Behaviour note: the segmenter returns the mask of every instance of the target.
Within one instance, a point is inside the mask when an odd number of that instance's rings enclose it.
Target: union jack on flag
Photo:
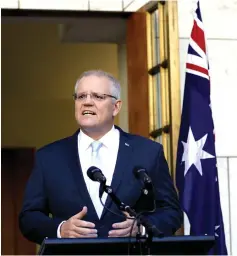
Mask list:
[[[204,29],[199,6],[199,2],[197,3],[198,7],[194,15],[194,22],[189,45],[188,52],[186,68],[186,72],[189,73],[208,79],[209,79],[209,69],[207,55],[205,41]]]
[[[200,9],[199,1],[198,0],[194,20],[188,51],[182,112],[177,154],[176,173],[176,183],[179,193],[181,205],[185,216],[184,221],[185,235],[195,235],[200,236],[209,235],[215,237],[215,245],[209,253],[211,254],[226,255],[227,251],[225,241],[224,227],[220,201],[218,176],[215,147],[214,126],[212,115],[210,96],[210,84],[209,67],[206,49],[204,30]]]

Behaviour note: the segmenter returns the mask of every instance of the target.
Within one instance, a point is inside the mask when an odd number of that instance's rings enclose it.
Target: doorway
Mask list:
[[[1,192],[1,248],[2,246],[1,255],[32,255],[36,254],[36,245],[24,238],[19,229],[18,220],[18,216],[21,209],[23,197],[24,192],[26,184],[32,170],[34,163],[34,158],[35,148],[2,148],[1,151],[2,164],[1,175],[2,182],[1,183],[2,187]]]

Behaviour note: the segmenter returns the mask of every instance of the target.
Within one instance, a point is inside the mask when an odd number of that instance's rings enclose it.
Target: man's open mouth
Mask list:
[[[84,115],[96,115],[96,113],[92,111],[86,110],[81,113]]]

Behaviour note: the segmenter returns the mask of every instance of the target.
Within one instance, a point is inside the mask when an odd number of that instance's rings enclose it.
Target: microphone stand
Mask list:
[[[156,236],[160,238],[165,236],[164,235],[160,230],[156,228],[156,226],[151,224],[142,214],[137,214],[135,210],[134,210],[128,205],[126,205],[122,202],[120,200],[113,192],[113,188],[102,183],[101,184],[100,190],[106,192],[111,198],[114,203],[115,203],[119,210],[124,211],[126,211],[130,216],[135,217],[137,221],[138,230],[137,237],[136,235],[137,242],[139,242],[141,238],[140,227],[142,225],[146,228],[147,234],[145,238],[147,238],[147,244],[150,244],[152,241],[153,236]],[[149,247],[148,245],[148,250],[150,250]]]
[[[119,210],[124,211],[126,211],[130,216],[135,217],[137,216],[137,213],[128,205],[126,205],[122,202],[121,202],[119,198],[114,194],[111,186],[108,186],[104,184],[101,184],[102,186],[103,191],[107,193],[111,198],[114,203],[115,203]]]

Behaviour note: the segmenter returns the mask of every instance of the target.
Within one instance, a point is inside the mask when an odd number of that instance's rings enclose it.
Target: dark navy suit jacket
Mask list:
[[[22,209],[19,215],[19,222],[20,230],[27,239],[40,244],[45,237],[52,238],[56,238],[58,225],[63,221],[80,212],[84,206],[88,206],[88,212],[84,220],[94,222],[98,231],[98,236],[103,237],[107,237],[113,223],[124,221],[124,217],[113,214],[104,208],[101,218],[99,219],[89,195],[83,176],[80,164],[77,141],[78,131],[70,137],[57,141],[38,150],[36,154],[35,166],[27,184]],[[140,136],[128,134],[116,127],[120,132],[120,142],[116,165],[111,185],[118,198],[127,205],[134,206],[141,193],[141,183],[133,176],[133,168],[136,166],[141,166],[146,169],[153,182],[155,189],[156,204],[157,208],[155,212],[148,214],[147,219],[166,235],[171,235],[181,226],[182,214],[176,194],[164,155],[162,146],[158,143]],[[121,214],[108,195],[106,205],[110,210]],[[53,217],[48,217],[50,212]]]

